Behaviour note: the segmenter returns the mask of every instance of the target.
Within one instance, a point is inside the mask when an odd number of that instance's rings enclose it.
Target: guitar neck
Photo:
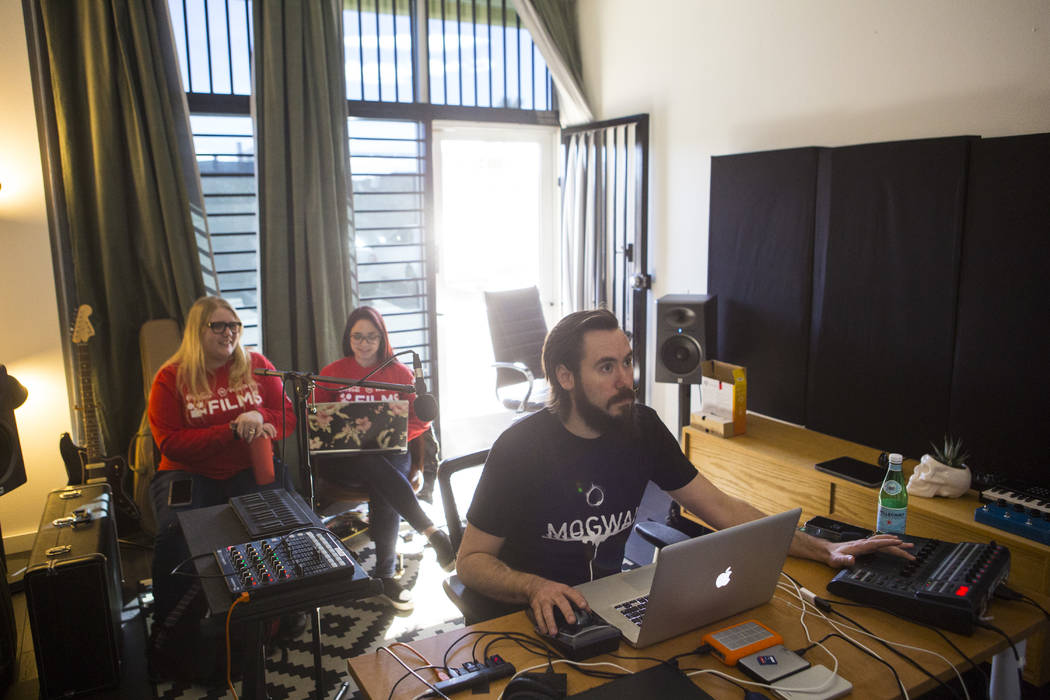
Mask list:
[[[93,391],[91,365],[89,352],[86,343],[75,344],[81,407],[80,405],[81,435],[88,463],[97,462],[104,454],[102,447],[101,433],[96,402]]]

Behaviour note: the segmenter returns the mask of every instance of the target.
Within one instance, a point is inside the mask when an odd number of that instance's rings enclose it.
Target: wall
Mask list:
[[[649,0],[578,0],[586,92],[597,120],[644,112],[651,114],[650,223],[654,294],[706,292],[707,245],[710,157],[716,155],[813,145],[832,146],[881,141],[966,134],[988,137],[1050,131],[1050,3],[1045,0],[951,0],[860,2],[833,0]],[[657,384],[651,402],[669,424],[677,414],[677,391],[671,385]]]
[[[0,361],[28,390],[28,400],[15,412],[27,473],[26,484],[0,497],[0,521],[8,553],[29,549],[40,518],[46,493],[65,484],[65,472],[58,450],[59,435],[70,430],[70,421],[59,324],[35,116],[21,3],[17,0],[0,0],[0,41],[6,48],[4,78],[0,83],[0,215],[0,276],[3,300],[0,309]]]

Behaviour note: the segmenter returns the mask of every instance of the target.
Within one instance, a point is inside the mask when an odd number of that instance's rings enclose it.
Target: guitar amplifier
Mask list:
[[[108,484],[90,484],[59,489],[49,493],[24,578],[24,586],[38,672],[41,698],[53,698],[94,692],[117,686],[120,680],[122,591],[120,563],[116,530],[111,510],[112,495]]]

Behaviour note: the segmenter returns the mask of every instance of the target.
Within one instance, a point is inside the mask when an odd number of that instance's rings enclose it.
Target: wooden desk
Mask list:
[[[802,522],[817,514],[872,528],[875,522],[877,491],[816,470],[815,463],[841,456],[848,456],[876,464],[880,450],[801,428],[749,413],[746,433],[727,440],[691,426],[682,429],[683,451],[696,468],[723,491],[747,501],[768,514],[802,506]],[[909,499],[907,534],[949,541],[999,542],[1011,550],[1010,586],[1032,597],[1050,596],[1050,546],[976,522],[973,514],[980,505],[976,491],[971,491],[957,499],[913,497]],[[1050,682],[1050,645],[1041,631],[1029,643],[1025,678],[1038,687]],[[916,462],[908,460],[903,467],[907,478]]]
[[[587,661],[611,661],[635,672],[653,666],[652,658],[666,659],[698,647],[702,634],[748,619],[757,619],[783,635],[787,647],[797,649],[808,644],[791,596],[779,589],[772,600],[763,606],[656,645],[637,651],[622,642],[617,653],[631,658],[626,659],[603,655]],[[841,640],[832,639],[825,643],[839,659],[839,673],[853,684],[857,698],[897,698],[900,690],[883,665]],[[885,638],[936,651],[956,665],[962,673],[967,665],[934,631],[870,610],[850,607],[843,612]],[[349,670],[365,697],[386,700],[394,683],[407,672],[384,651],[358,656],[348,661]],[[524,612],[519,612],[467,628],[412,642],[413,647],[437,665],[451,645],[469,631],[520,632],[536,635]],[[1029,605],[996,601],[992,607],[996,625],[1016,642],[1027,637],[1043,624],[1044,616]],[[964,653],[979,664],[1008,647],[1004,639],[989,630],[979,630],[969,637],[945,633]],[[834,571],[821,564],[789,557],[784,569],[814,592],[822,592]],[[938,684],[876,643],[868,644],[893,665],[912,696],[930,690]],[[520,671],[545,661],[508,640],[500,640],[491,645],[488,653],[500,654]],[[713,697],[740,700],[741,689],[711,674],[697,674],[692,679]],[[714,669],[745,679],[735,668],[728,669],[711,656],[690,656],[679,660],[682,669]],[[929,671],[946,681],[955,677],[950,667],[937,656],[912,651],[907,652]],[[567,673],[569,693],[576,693],[607,681],[582,675],[565,664],[557,664],[556,671]],[[449,666],[460,666],[470,659],[475,634],[456,645],[449,657]],[[413,698],[426,690],[418,680],[409,677],[398,686],[393,698]],[[819,639],[831,630],[828,623],[811,614],[805,620],[814,639]],[[819,647],[805,654],[811,662],[833,668],[833,662]],[[413,669],[423,663],[402,648],[392,650]],[[497,697],[506,684],[506,679],[492,684],[486,697]],[[422,672],[429,681],[434,679],[433,671]],[[496,637],[490,636],[480,645],[479,658],[485,642]]]

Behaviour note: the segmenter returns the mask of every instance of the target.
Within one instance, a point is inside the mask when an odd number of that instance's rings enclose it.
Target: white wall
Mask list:
[[[597,120],[644,112],[651,114],[650,206],[651,258],[654,274],[654,299],[667,293],[706,293],[710,156],[791,147],[837,145],[968,134],[989,137],[1050,131],[1050,2],[1046,0],[879,0],[647,0],[579,0],[579,19],[586,92]],[[677,391],[671,386],[657,384],[651,401],[670,425],[677,414]]]
[[[59,325],[33,100],[21,3],[17,0],[0,0],[0,43],[5,46],[4,77],[0,84],[0,217],[0,283],[3,292],[0,307],[0,363],[29,390],[28,400],[15,412],[28,479],[26,484],[0,497],[0,524],[8,553],[29,549],[41,516],[46,492],[66,484],[65,472],[58,450],[59,435],[70,428],[67,393],[60,342],[62,333]]]

